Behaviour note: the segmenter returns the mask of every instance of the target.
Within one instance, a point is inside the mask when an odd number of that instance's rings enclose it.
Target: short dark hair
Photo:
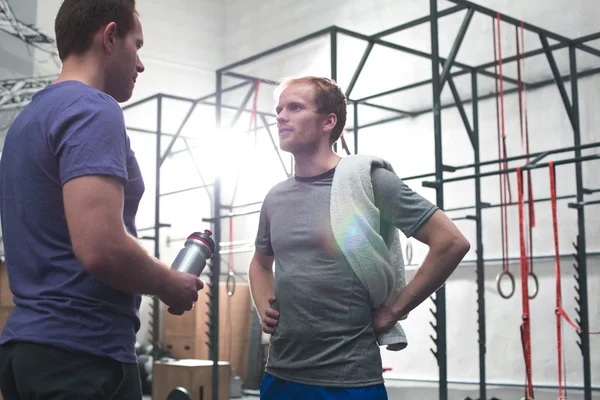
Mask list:
[[[344,93],[338,84],[332,79],[326,77],[308,76],[284,79],[278,86],[279,93],[292,84],[306,82],[312,83],[316,89],[315,101],[317,108],[317,112],[321,114],[327,114],[331,113],[335,114],[337,118],[337,122],[330,135],[330,144],[335,143],[339,138],[346,124],[347,114],[347,99]]]
[[[88,50],[92,42],[93,36],[100,28],[112,22],[116,23],[118,36],[123,37],[133,29],[136,12],[135,0],[64,0],[55,19],[55,32],[59,58],[63,61],[72,54],[81,54]]]

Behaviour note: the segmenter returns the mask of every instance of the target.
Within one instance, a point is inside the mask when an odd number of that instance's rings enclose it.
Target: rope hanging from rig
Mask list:
[[[500,19],[498,14],[497,19],[492,19],[493,42],[494,56],[495,90],[498,152],[498,168],[505,171],[508,167],[506,145],[506,141],[504,115],[504,101],[503,78],[501,45],[500,30]],[[509,182],[509,178],[507,174],[499,174],[500,212],[502,263],[502,272],[496,277],[497,290],[501,297],[508,299],[514,294],[515,288],[515,282],[514,277],[510,271],[509,260],[508,231],[508,215],[507,200],[511,203],[511,192]],[[511,285],[508,293],[504,293],[501,285],[504,277],[508,278]]]
[[[517,179],[518,201],[520,252],[520,270],[522,297],[522,323],[520,329],[525,365],[526,382],[525,395],[525,399],[533,399],[532,369],[531,350],[531,341],[530,318],[529,305],[528,282],[528,265],[527,252],[525,243],[524,220],[524,203],[522,175],[522,167],[516,167]]]

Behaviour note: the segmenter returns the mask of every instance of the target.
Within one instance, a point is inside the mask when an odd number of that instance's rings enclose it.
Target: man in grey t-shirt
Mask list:
[[[375,202],[381,213],[381,234],[385,237],[391,229],[399,228],[407,237],[413,237],[431,247],[429,253],[415,277],[404,289],[394,305],[373,310],[367,290],[358,278],[337,245],[331,226],[330,201],[332,183],[339,157],[332,150],[332,144],[339,138],[346,120],[346,98],[336,83],[326,78],[304,77],[282,83],[277,110],[280,148],[293,154],[295,163],[295,176],[274,186],[263,201],[256,241],[256,250],[249,269],[249,277],[253,299],[261,320],[263,331],[272,335],[266,371],[261,387],[261,400],[288,400],[309,398],[379,400],[387,399],[382,374],[381,357],[375,334],[389,329],[442,285],[469,249],[469,244],[448,218],[434,205],[411,190],[392,172],[383,168],[373,168],[371,176]]]

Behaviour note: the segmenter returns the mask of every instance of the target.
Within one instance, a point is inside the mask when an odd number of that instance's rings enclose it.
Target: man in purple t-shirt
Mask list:
[[[137,54],[143,43],[141,23],[135,9],[135,0],[64,0],[55,21],[57,47],[64,67],[55,82],[37,93],[12,124],[6,136],[0,167],[0,213],[10,287],[14,297],[15,307],[0,336],[0,388],[5,399],[43,398],[81,399],[104,398],[133,400],[142,398],[135,349],[136,333],[140,326],[139,309],[142,294],[156,295],[178,316],[191,309],[203,285],[197,276],[174,271],[147,253],[137,240],[135,217],[140,199],[144,192],[144,182],[127,134],[122,111],[118,103],[130,99],[137,75],[145,70]]]

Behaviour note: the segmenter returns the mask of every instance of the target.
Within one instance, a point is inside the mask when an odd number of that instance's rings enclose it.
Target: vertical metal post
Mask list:
[[[217,245],[221,242],[221,220],[220,216],[221,210],[221,180],[218,173],[215,178],[213,203],[214,222],[213,233],[213,237],[217,247],[212,258],[212,264],[210,282],[210,291],[211,297],[210,306],[211,314],[210,318],[211,322],[211,339],[210,355],[213,363],[212,370],[212,400],[219,400],[219,372],[218,368],[219,360],[219,304],[220,266],[221,262],[220,257],[220,250]],[[216,92],[215,96],[216,122],[216,134],[220,135],[221,121],[222,91],[222,74],[219,70],[216,74]],[[219,165],[216,170],[220,170]]]
[[[354,100],[353,105],[353,124],[354,146],[354,154],[358,154],[358,133],[359,129],[358,122],[358,102]]]
[[[331,79],[337,81],[337,30],[333,29],[330,34],[330,55]]]
[[[481,179],[478,175],[475,180],[476,246],[477,257],[476,268],[478,315],[478,333],[479,355],[479,380],[480,390],[479,399],[486,399],[486,331],[485,308],[485,274],[484,267],[482,229],[482,212],[481,189]],[[476,70],[472,70],[471,74],[472,86],[472,111],[473,113],[472,134],[474,153],[475,174],[480,175],[480,151],[479,136],[478,113],[478,89],[477,74]]]
[[[443,164],[442,141],[441,118],[441,82],[439,69],[440,65],[438,29],[438,17],[437,0],[430,0],[431,53],[432,73],[433,99],[434,135],[435,158],[436,194],[436,205],[443,210],[444,206],[443,181]],[[447,352],[446,329],[446,305],[445,286],[442,286],[436,293],[434,302],[436,309],[434,314],[437,321],[436,331],[437,335],[436,341],[437,347],[436,356],[439,368],[439,400],[447,400]]]
[[[154,235],[154,256],[160,259],[160,187],[161,151],[162,129],[162,95],[158,94],[157,100],[156,143],[156,158],[155,181],[155,212]],[[159,348],[161,327],[160,324],[160,315],[161,307],[158,297],[153,296],[152,301],[152,323],[153,359],[157,360],[159,356]]]
[[[579,282],[579,294],[580,318],[579,325],[584,333],[580,335],[581,341],[580,346],[583,358],[584,400],[591,400],[591,375],[590,352],[589,330],[587,274],[586,245],[585,216],[585,206],[576,207],[578,220],[578,245],[577,249],[578,255],[579,272],[578,276]],[[581,146],[580,125],[578,99],[578,87],[576,53],[576,48],[574,44],[569,45],[570,69],[570,79],[572,94],[571,98],[572,104],[572,118],[574,134],[574,146]],[[583,201],[583,186],[582,167],[581,162],[575,162],[576,178],[576,195],[577,203],[581,204]],[[575,149],[575,158],[581,158],[581,149]]]
[[[337,82],[337,33],[336,29],[333,29],[330,34],[330,69],[331,79]],[[337,152],[337,141],[333,145],[334,152]]]

